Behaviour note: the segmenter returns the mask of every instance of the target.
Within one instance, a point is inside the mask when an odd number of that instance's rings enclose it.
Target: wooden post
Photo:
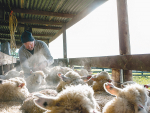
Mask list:
[[[4,74],[9,71],[10,71],[10,65],[8,64],[9,65],[4,65],[3,70],[4,68]]]
[[[64,64],[68,67],[67,54],[67,46],[66,33],[66,24],[64,24],[63,29],[63,55],[65,60],[66,58],[66,64]]]
[[[117,6],[118,16],[118,20],[119,36],[119,41],[120,55],[129,55],[131,54],[130,49],[130,43],[129,32],[128,19],[127,4],[127,0],[117,0]],[[126,81],[132,80],[132,70],[123,70],[124,78],[123,76],[124,80],[123,79],[124,83]]]
[[[120,80],[120,69],[112,69],[112,76],[113,84],[117,87],[121,87]]]
[[[1,65],[0,68],[0,75],[1,75],[5,74],[3,72],[3,65]]]

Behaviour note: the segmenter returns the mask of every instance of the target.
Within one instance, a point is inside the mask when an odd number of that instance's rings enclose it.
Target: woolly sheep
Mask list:
[[[87,76],[92,74],[90,73],[85,69],[82,69],[80,70],[73,70],[76,72],[81,76]]]
[[[105,83],[104,86],[105,90],[109,93],[116,96],[117,97],[113,99],[106,104],[103,109],[103,113],[148,113],[148,109],[147,104],[148,98],[147,91],[143,86],[138,84],[134,84],[128,85],[124,88],[123,89],[115,87],[112,83]]]
[[[78,70],[73,70],[76,72],[81,76],[86,76],[89,77],[87,76],[91,77],[92,75],[92,73],[87,71],[86,69],[81,69],[80,71]],[[90,86],[92,86],[93,82],[93,80],[91,79],[86,83]]]
[[[44,69],[44,71],[43,69],[44,73],[48,74],[48,75],[45,80],[46,80],[47,84],[51,85],[52,84],[56,85],[55,84],[57,85],[58,84],[60,80],[58,76],[57,77],[57,73],[62,72],[60,73],[65,74],[69,71],[73,71],[71,68],[67,67],[56,66],[54,67],[53,67],[48,70],[49,69]]]
[[[111,82],[112,81],[109,74],[108,73],[108,72],[103,71],[99,73],[97,73],[97,74],[92,76],[92,80],[95,82],[93,82],[93,86],[92,86],[94,91],[96,92],[97,91],[105,91],[103,85],[103,84],[107,82]]]
[[[46,76],[43,71],[34,71],[36,72],[31,71],[31,75],[26,78],[25,78],[27,85],[28,90],[31,92],[38,90],[38,88],[41,84],[42,85],[46,84],[45,80]]]
[[[106,91],[96,91],[98,92],[94,92],[94,98],[95,98],[97,103],[98,103],[100,110],[98,111],[102,112],[103,108],[107,102],[108,102],[114,98],[116,97],[112,95],[107,93]]]
[[[45,94],[43,95],[49,96],[53,96],[53,97],[57,96],[57,92],[54,90],[49,89],[45,89],[37,92],[31,93],[30,94],[27,98],[26,98],[21,107],[20,110],[22,110],[28,113],[42,113],[46,111],[46,110],[41,109],[35,105],[34,100],[34,96],[32,96],[38,93]]]
[[[89,81],[87,80],[91,78],[86,76],[85,77],[81,77],[79,74],[74,71],[71,71],[67,72],[64,76],[62,73],[58,73],[59,78],[60,76],[60,81],[58,85],[57,86],[57,91],[59,92],[63,89],[64,89],[66,85],[75,85],[82,84],[86,84],[85,81]]]
[[[20,77],[14,77],[16,78],[12,78],[8,80],[2,80],[2,83],[0,85],[0,101],[22,101],[26,99],[24,98],[27,98],[29,94],[29,92],[27,88],[26,87],[26,83],[24,79]]]
[[[4,75],[0,75],[0,79],[8,79],[16,77],[24,77],[24,72],[23,71],[19,71],[21,72],[10,70],[12,71],[10,71]]]
[[[125,81],[127,82],[123,82],[121,85],[121,88],[124,88],[128,85],[135,84],[137,82],[131,81]]]
[[[94,94],[93,90],[90,86],[86,85],[81,85],[81,84],[76,86],[70,85],[72,86],[67,86],[66,89],[65,89],[61,92],[55,97],[47,97],[43,95],[39,94],[34,95],[38,97],[39,98],[34,100],[35,104],[42,109],[50,110],[49,113],[99,113],[96,109],[98,106],[93,95]]]

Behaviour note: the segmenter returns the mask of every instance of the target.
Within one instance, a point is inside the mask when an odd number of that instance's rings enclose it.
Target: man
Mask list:
[[[48,66],[49,66],[54,63],[54,61],[53,57],[52,57],[47,45],[45,42],[39,40],[35,40],[33,36],[32,37],[32,33],[28,31],[24,31],[21,36],[21,42],[24,44],[20,47],[19,52],[20,63],[25,75],[26,77],[26,75],[30,75],[30,71],[42,70]]]

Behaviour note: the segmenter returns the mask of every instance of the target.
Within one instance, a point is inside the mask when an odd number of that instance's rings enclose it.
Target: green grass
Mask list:
[[[133,76],[133,81],[134,81],[139,84],[150,84],[150,76]]]

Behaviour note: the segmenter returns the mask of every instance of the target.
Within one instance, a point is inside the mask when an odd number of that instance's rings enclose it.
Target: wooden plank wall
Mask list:
[[[105,68],[118,69],[131,70],[146,71],[150,71],[150,54],[139,54],[135,55],[120,55],[110,56],[96,57],[92,57],[76,58],[69,58],[67,59],[68,63],[68,65],[73,66],[73,65],[86,66],[94,67]],[[54,64],[57,65],[65,66],[66,59],[55,59],[55,60]]]
[[[0,75],[4,74],[13,68],[15,66],[12,64],[16,63],[16,58],[13,57],[2,52],[0,52]]]

